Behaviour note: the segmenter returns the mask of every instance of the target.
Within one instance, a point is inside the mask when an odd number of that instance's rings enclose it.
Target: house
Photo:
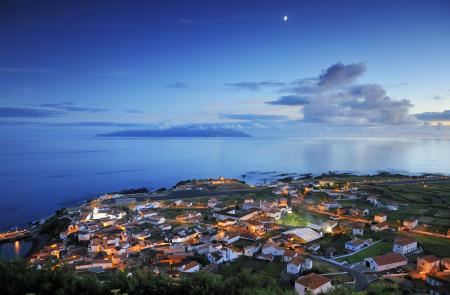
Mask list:
[[[368,196],[367,199],[367,201],[374,205],[377,205],[378,203],[378,199],[377,197],[372,195],[373,196]]]
[[[262,248],[262,254],[271,254],[274,256],[282,256],[284,253],[285,249],[282,247],[278,246],[278,244],[274,242],[268,242],[264,244]]]
[[[207,254],[207,258],[210,263],[212,263],[219,264],[224,262],[227,261],[226,254],[226,252],[224,251],[218,251],[214,252]]]
[[[300,295],[309,294],[314,294],[325,293],[329,290],[333,288],[329,279],[325,277],[315,273],[311,273],[307,275],[299,277],[295,282],[295,289],[296,293]]]
[[[78,234],[78,240],[81,241],[89,241],[91,237],[91,234],[87,231],[79,231]]]
[[[297,274],[300,272],[302,265],[305,261],[305,259],[299,256],[295,256],[297,257],[293,257],[287,265],[287,273],[293,274]]]
[[[177,269],[181,272],[190,273],[198,272],[200,269],[200,264],[196,261],[192,261],[185,264],[184,264]]]
[[[421,257],[417,258],[417,271],[418,271],[424,274],[440,272],[440,264],[441,262],[439,258],[433,255],[428,255]]]
[[[369,268],[374,271],[383,271],[396,268],[407,264],[407,258],[401,254],[399,253],[388,253],[386,254],[369,258],[365,258],[364,261],[365,266]]]
[[[450,269],[450,258],[443,258],[441,261],[441,265],[443,270],[445,271],[449,271]]]
[[[403,222],[403,227],[409,230],[411,230],[418,226],[418,218],[412,217],[411,218],[405,219]]]
[[[431,286],[430,293],[428,294],[435,295],[446,295],[450,294],[450,274],[446,273],[437,275],[431,276],[429,276],[426,280],[427,284]]]
[[[374,221],[378,223],[386,222],[387,220],[387,214],[383,213],[379,213],[374,215]]]
[[[250,220],[246,222],[248,230],[254,233],[255,232],[260,231],[264,231],[264,224],[261,222],[257,220]]]
[[[376,231],[380,231],[387,230],[389,228],[389,224],[386,222],[382,222],[378,223],[371,225],[371,230]]]
[[[238,233],[228,233],[224,236],[223,241],[224,241],[228,244],[231,244],[239,240],[240,238],[240,234]]]
[[[364,235],[364,231],[365,225],[364,223],[353,223],[351,226],[352,230],[352,234],[355,235]]]
[[[236,259],[240,256],[244,254],[243,250],[240,248],[236,247],[232,245],[227,245],[229,246],[224,247],[225,252],[226,250],[226,255],[227,261],[232,261]]]
[[[312,244],[307,247],[307,248],[309,251],[316,252],[320,249],[320,244]]]
[[[273,261],[274,259],[273,255],[271,254],[258,254],[254,256],[256,257],[255,258],[260,260],[269,261]]]
[[[397,211],[399,208],[397,204],[391,203],[392,204],[387,204],[386,207],[389,211]]]
[[[270,209],[267,213],[267,216],[276,219],[274,220],[279,220],[281,217],[281,210],[274,208]]]
[[[261,244],[259,243],[254,243],[245,247],[244,248],[244,255],[247,256],[251,257],[257,252],[258,252],[261,247]]]
[[[295,251],[286,249],[284,252],[283,257],[283,262],[290,262],[292,259],[293,258],[298,255]]]
[[[345,249],[352,251],[358,251],[362,249],[366,246],[364,242],[364,241],[360,240],[362,239],[355,238],[354,239],[345,243]]]
[[[407,254],[413,252],[417,250],[417,241],[414,239],[410,237],[406,236],[400,236],[395,239],[393,245],[393,252],[403,254]]]

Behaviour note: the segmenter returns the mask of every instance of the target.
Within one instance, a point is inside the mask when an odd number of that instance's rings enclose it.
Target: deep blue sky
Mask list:
[[[196,123],[232,123],[239,127],[296,129],[309,124],[325,126],[357,126],[363,129],[422,124],[425,119],[432,122],[450,120],[450,113],[440,113],[450,109],[450,1],[308,1],[1,1],[0,9],[0,120],[4,126],[9,122],[22,122],[66,124],[89,122],[145,123],[149,126],[169,126]],[[294,81],[311,77],[312,89],[297,89]],[[419,118],[420,124],[411,114],[436,112]],[[331,87],[322,88],[319,83],[330,83]],[[328,70],[330,75],[320,77]],[[289,21],[281,20],[285,14]],[[306,100],[299,104],[299,97]]]

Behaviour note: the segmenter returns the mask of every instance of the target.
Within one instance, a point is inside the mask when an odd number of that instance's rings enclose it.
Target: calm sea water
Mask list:
[[[181,179],[224,176],[229,177],[238,177],[251,171],[304,172],[320,173],[330,171],[340,171],[360,173],[375,173],[381,170],[386,170],[412,173],[431,172],[450,173],[450,140],[428,139],[337,138],[175,138],[125,139],[82,137],[74,139],[60,138],[59,140],[15,139],[0,139],[0,228],[12,225],[25,225],[28,221],[48,216],[56,209],[64,205],[92,196],[121,189],[145,186],[154,189],[165,186],[171,186]]]

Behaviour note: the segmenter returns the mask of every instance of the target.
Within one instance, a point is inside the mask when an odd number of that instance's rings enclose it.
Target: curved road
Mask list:
[[[333,263],[328,260],[323,258],[319,256],[310,255],[311,259],[314,260],[318,260],[341,269],[351,274],[352,274],[355,279],[355,291],[362,291],[366,289],[369,283],[368,278],[363,274],[347,266]]]

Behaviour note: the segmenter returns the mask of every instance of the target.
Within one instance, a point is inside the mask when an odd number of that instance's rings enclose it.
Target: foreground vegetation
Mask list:
[[[77,273],[71,270],[63,268],[54,270],[46,269],[39,270],[30,267],[23,261],[0,262],[0,277],[2,282],[0,286],[0,294],[4,295],[15,294],[98,294],[154,294],[163,295],[167,294],[208,295],[222,294],[235,295],[241,294],[246,295],[295,295],[294,284],[290,285],[285,290],[268,274],[280,271],[276,265],[260,273],[246,268],[234,267],[224,270],[223,274],[219,274],[201,272],[174,279],[164,275],[157,275],[144,269],[133,271],[131,275],[129,271],[97,274],[89,273]],[[338,287],[326,294],[333,295],[365,295],[386,294],[385,292],[392,294],[406,294],[398,284],[394,282],[382,280],[371,284],[366,292],[356,292],[348,287]]]

